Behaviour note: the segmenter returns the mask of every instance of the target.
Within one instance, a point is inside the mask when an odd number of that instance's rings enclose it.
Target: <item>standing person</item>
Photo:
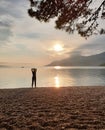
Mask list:
[[[36,75],[37,69],[35,68],[33,68],[31,69],[32,73],[32,89],[33,87],[34,82],[35,84],[35,88],[36,86]]]

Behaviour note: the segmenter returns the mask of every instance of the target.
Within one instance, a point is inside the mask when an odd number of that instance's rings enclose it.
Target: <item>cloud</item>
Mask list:
[[[2,45],[7,43],[8,42],[10,37],[13,36],[12,27],[13,22],[7,18],[1,17],[0,24],[0,46],[2,46]]]
[[[94,38],[89,40],[85,43],[82,45],[81,45],[72,52],[72,54],[76,54],[77,55],[78,54],[79,56],[79,54],[87,56],[97,54],[104,52],[105,52],[105,36],[103,35],[99,36],[97,36]]]
[[[21,8],[22,5],[20,4],[21,2],[21,0],[8,0],[10,1],[6,0],[1,0],[0,3],[0,16],[4,16],[2,15],[6,16],[5,15],[11,16],[15,18],[21,18],[22,17]],[[20,8],[19,9],[19,7],[20,7]]]
[[[8,22],[6,22],[0,21],[0,46],[4,45],[4,43],[5,45],[7,41],[8,42],[10,37],[13,35],[11,28],[11,24]]]
[[[21,34],[17,35],[20,37],[31,39],[39,39],[41,35],[40,33],[26,33],[28,32]]]
[[[4,29],[0,29],[0,40],[3,41],[4,41],[9,38],[10,35],[11,37],[12,33],[8,28],[2,28]]]
[[[11,27],[11,25],[10,21],[0,21],[0,27]]]
[[[6,44],[8,42],[9,42],[10,37],[13,36],[13,28],[14,24],[16,27],[16,24],[15,24],[17,20],[21,20],[19,19],[23,18],[24,15],[23,10],[25,10],[27,12],[24,8],[25,8],[25,3],[27,2],[21,2],[21,0],[0,0],[0,46]]]

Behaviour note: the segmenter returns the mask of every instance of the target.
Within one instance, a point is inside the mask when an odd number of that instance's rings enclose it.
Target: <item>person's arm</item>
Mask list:
[[[34,68],[31,68],[32,73],[34,70]]]

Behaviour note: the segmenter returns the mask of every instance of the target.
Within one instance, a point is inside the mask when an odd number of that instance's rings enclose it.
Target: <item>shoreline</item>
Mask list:
[[[13,90],[24,89],[56,89],[69,88],[102,88],[103,87],[104,89],[105,85],[100,85],[102,86],[96,85],[98,86],[94,85],[96,86],[83,86],[79,85],[81,86],[58,86],[60,87],[52,86],[43,87],[39,86],[36,86],[36,88],[35,87],[31,88],[33,87],[20,87],[22,88],[18,87],[13,87],[15,88],[11,87],[6,88],[8,87],[6,87],[2,88],[1,86],[0,90]]]
[[[58,88],[52,87],[39,87],[34,89],[30,88],[26,88],[4,89],[0,89],[0,130],[53,130],[79,130],[77,129],[83,130],[87,129],[88,130],[101,130],[105,129],[105,87],[103,86],[80,86],[78,87],[62,87]]]

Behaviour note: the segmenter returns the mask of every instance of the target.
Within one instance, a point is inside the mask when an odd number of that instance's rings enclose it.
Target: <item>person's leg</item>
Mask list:
[[[34,81],[32,77],[32,89],[33,87],[33,83]]]
[[[36,86],[36,77],[35,79],[35,88]]]

